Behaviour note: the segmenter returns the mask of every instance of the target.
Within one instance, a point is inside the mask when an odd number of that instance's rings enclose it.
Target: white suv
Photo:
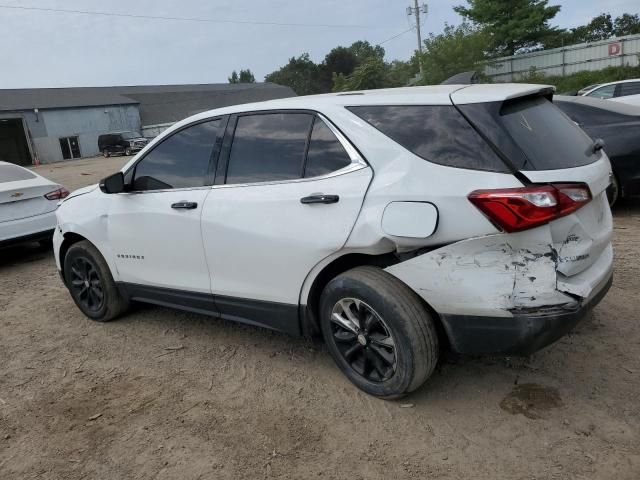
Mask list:
[[[432,373],[442,347],[463,353],[530,353],[558,339],[604,296],[612,280],[612,219],[606,196],[611,166],[599,142],[593,142],[551,102],[551,87],[509,84],[419,87],[292,98],[224,108],[203,113],[180,122],[149,144],[120,171],[96,185],[75,192],[60,205],[54,243],[57,265],[75,303],[90,318],[104,322],[124,313],[131,300],[170,306],[301,335],[322,334],[337,365],[358,387],[373,395],[392,399],[418,388]]]

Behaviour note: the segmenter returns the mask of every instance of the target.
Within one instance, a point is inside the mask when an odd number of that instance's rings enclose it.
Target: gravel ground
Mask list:
[[[573,333],[528,359],[447,358],[425,386],[399,402],[380,401],[359,392],[339,373],[321,343],[159,307],[137,306],[128,316],[109,324],[92,323],[79,312],[57,275],[52,253],[33,244],[0,251],[0,479],[108,479],[303,478],[402,479],[406,478],[541,479],[640,479],[640,314],[640,275],[640,201],[623,203],[615,212],[615,280],[609,295]],[[73,188],[92,183],[121,166],[127,158],[87,159],[36,168],[38,172]]]

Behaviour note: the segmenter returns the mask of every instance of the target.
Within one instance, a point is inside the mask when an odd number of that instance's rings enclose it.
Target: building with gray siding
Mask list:
[[[135,131],[149,137],[155,136],[172,124],[188,116],[207,110],[232,105],[295,96],[291,88],[267,83],[246,84],[169,85],[159,86],[98,87],[43,89],[0,90],[0,160],[25,165],[56,162],[61,160],[99,155],[97,140],[99,135],[115,132]]]

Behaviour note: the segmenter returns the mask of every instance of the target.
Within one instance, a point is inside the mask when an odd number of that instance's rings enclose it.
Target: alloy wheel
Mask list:
[[[382,382],[391,378],[396,370],[396,346],[389,329],[380,316],[375,310],[363,301],[353,298],[345,298],[340,300],[334,305],[331,315],[331,333],[336,346],[342,356],[355,372],[371,382]]]
[[[104,291],[101,279],[97,269],[89,259],[82,257],[76,257],[71,264],[71,272],[70,287],[77,301],[88,311],[95,312],[101,309],[104,303]]]

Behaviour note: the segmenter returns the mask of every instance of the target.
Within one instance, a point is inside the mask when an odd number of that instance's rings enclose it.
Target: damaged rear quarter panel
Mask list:
[[[553,244],[549,225],[545,225],[525,232],[512,234],[498,234],[469,239],[440,248],[385,269],[407,284],[431,305],[438,313],[504,317],[511,317],[513,311],[549,306],[575,305],[575,299],[557,290],[557,270],[558,254]]]

